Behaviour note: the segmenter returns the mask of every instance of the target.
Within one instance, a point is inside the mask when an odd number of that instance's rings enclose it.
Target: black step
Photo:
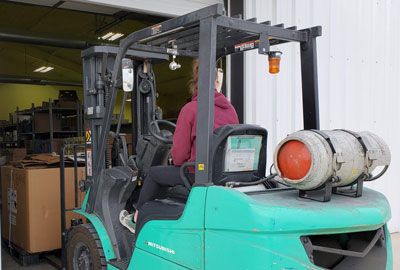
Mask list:
[[[108,260],[108,265],[109,264],[121,270],[126,270],[128,268],[129,264],[129,259],[127,258],[121,258],[120,260],[114,259],[113,259],[109,261]]]

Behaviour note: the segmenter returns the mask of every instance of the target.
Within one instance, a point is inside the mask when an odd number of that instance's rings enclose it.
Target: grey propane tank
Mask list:
[[[357,133],[344,130],[329,130],[321,131],[303,130],[291,134],[281,141],[276,148],[274,155],[274,165],[278,175],[277,180],[301,190],[309,190],[316,189],[324,185],[328,181],[332,181],[332,186],[346,186],[352,184],[360,177],[371,178],[371,173],[376,167],[384,166],[385,171],[389,165],[391,160],[390,150],[388,146],[381,138],[374,134],[366,131]],[[286,146],[294,142],[298,144],[291,148]],[[300,174],[295,170],[304,170]]]

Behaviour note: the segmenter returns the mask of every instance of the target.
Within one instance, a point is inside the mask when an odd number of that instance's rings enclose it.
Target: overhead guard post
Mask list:
[[[216,22],[214,17],[210,17],[200,21],[200,35],[199,58],[199,73],[198,88],[197,121],[196,154],[195,183],[197,185],[208,184],[211,180],[212,174],[211,176],[210,164],[212,164],[212,157],[211,152],[214,121],[214,85],[216,73],[216,49],[217,27]]]

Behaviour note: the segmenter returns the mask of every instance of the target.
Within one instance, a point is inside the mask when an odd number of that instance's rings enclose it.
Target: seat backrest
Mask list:
[[[214,185],[223,185],[227,182],[233,181],[242,182],[250,182],[265,177],[266,165],[266,160],[267,130],[257,125],[237,124],[239,125],[226,125],[219,128],[214,131],[213,146],[213,161],[212,168]]]
[[[139,138],[136,149],[137,159],[136,157],[137,165],[139,172],[139,176],[143,179],[145,179],[149,171],[152,166],[167,165],[168,163],[168,158],[171,146],[160,141],[150,135],[146,135]]]

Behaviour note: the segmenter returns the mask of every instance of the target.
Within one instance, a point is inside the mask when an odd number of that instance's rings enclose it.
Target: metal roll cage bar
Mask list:
[[[291,42],[299,42],[301,50],[302,85],[304,129],[319,129],[316,37],[321,36],[321,26],[299,30],[295,27],[284,28],[283,24],[273,26],[270,21],[256,23],[254,19],[246,20],[225,16],[224,5],[216,4],[132,33],[120,42],[119,50],[114,64],[110,86],[110,98],[106,107],[105,122],[100,137],[99,153],[104,153],[106,145],[108,131],[110,130],[112,115],[117,95],[116,91],[117,79],[121,71],[121,62],[128,49],[172,55],[185,56],[199,58],[198,109],[197,119],[205,119],[209,121],[197,121],[197,132],[202,135],[197,136],[196,148],[195,185],[210,185],[211,179],[210,164],[212,164],[211,149],[214,117],[214,95],[212,89],[214,87],[215,75],[214,71],[217,59],[225,56],[250,50],[258,49],[259,54],[267,55],[270,51],[270,46]],[[98,177],[104,165],[104,154],[98,154],[95,160],[94,177]]]

